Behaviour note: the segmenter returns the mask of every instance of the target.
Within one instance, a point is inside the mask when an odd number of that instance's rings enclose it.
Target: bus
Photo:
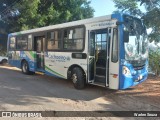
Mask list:
[[[109,15],[98,17],[75,21],[54,25],[47,26],[39,28],[23,31],[12,33],[8,35],[8,61],[10,65],[20,68],[24,74],[33,74],[36,72],[61,78],[68,79],[72,80],[73,84],[76,89],[83,89],[86,84],[91,84],[118,90],[123,89],[129,88],[138,84],[142,82],[147,79],[148,73],[148,44],[146,28],[141,19],[125,14],[113,14]]]

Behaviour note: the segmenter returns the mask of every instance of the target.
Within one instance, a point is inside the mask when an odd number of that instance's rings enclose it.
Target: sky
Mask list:
[[[107,15],[113,14],[111,13],[117,9],[114,7],[114,4],[112,0],[89,0],[91,1],[91,5],[94,9],[95,10],[94,15],[94,17],[102,16]]]
[[[112,14],[112,12],[116,10],[114,2],[111,0],[88,0],[92,2],[91,3],[90,6],[94,8],[95,12],[94,13],[94,17],[102,16]],[[144,5],[140,6],[140,2],[139,5],[140,9],[144,12],[146,12],[144,6],[142,6]]]
[[[94,8],[95,12],[94,13],[94,17],[102,16],[107,15],[113,14],[111,13],[116,10],[114,2],[111,0],[90,0],[91,2],[90,6]],[[140,7],[142,11],[146,11],[145,10],[144,6],[142,6]],[[148,35],[152,30],[153,29],[148,29],[147,31]]]

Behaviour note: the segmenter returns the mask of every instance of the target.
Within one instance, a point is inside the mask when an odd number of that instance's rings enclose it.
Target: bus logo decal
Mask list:
[[[48,58],[58,62],[66,62],[71,60],[72,59],[68,56],[57,55],[47,54],[46,57],[48,57]]]

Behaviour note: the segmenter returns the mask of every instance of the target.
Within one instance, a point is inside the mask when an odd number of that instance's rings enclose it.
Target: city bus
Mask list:
[[[141,19],[125,14],[114,14],[98,17],[75,21],[54,25],[47,26],[39,28],[23,31],[12,33],[8,35],[8,61],[10,65],[20,68],[24,74],[33,74],[37,72],[44,74],[66,79],[72,80],[73,84],[76,89],[82,89],[88,84],[96,85],[109,88],[119,90],[128,88],[136,85],[142,82],[147,79],[148,73],[147,69],[148,67],[148,42],[147,37],[146,28]]]

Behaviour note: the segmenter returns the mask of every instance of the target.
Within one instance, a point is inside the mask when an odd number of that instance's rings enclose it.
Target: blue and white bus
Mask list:
[[[9,64],[16,67],[21,68],[24,74],[32,74],[36,72],[40,72],[44,74],[62,78],[67,79],[72,79],[75,89],[80,89],[84,88],[86,84],[90,84],[97,85],[110,88],[111,89],[125,89],[136,85],[142,82],[147,79],[148,73],[147,69],[148,65],[148,43],[147,38],[146,29],[142,21],[135,17],[129,15],[121,14],[113,14],[111,15],[87,19],[76,21],[60,24],[48,26],[40,28],[23,31],[12,33],[8,35],[8,46]]]

